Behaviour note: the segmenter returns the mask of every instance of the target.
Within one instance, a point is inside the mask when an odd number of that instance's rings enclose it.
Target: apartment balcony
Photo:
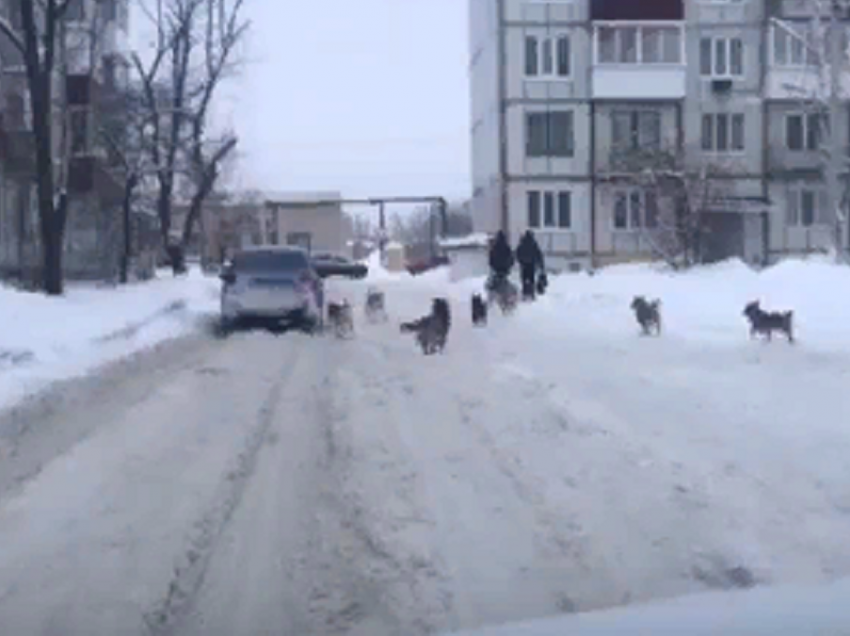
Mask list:
[[[592,94],[594,99],[631,100],[673,100],[684,99],[686,92],[686,69],[685,27],[683,21],[618,21],[594,21],[593,40]]]
[[[828,46],[824,33],[813,30],[810,24],[791,23],[779,20],[772,20],[768,36],[769,50],[765,89],[765,98],[773,100],[795,100],[804,101],[829,99],[831,88],[830,65],[822,62],[828,51]],[[839,89],[841,99],[845,100],[850,99],[850,79],[846,73],[842,71]]]

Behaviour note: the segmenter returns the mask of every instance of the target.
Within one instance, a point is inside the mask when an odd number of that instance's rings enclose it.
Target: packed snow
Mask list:
[[[63,297],[47,297],[41,294],[20,292],[10,287],[0,286],[0,409],[43,388],[51,382],[87,372],[105,363],[133,353],[167,339],[177,337],[197,328],[201,317],[218,311],[218,282],[193,269],[186,277],[175,278],[163,272],[158,279],[118,287],[69,284]]]
[[[249,332],[223,341],[198,339],[189,350],[166,349],[147,370],[111,387],[106,400],[60,413],[24,432],[0,467],[0,485],[15,484],[0,503],[0,632],[44,633],[61,624],[65,633],[232,634],[236,633],[419,634],[485,629],[505,623],[561,616],[563,623],[526,623],[519,634],[586,633],[609,620],[685,621],[715,612],[763,627],[777,624],[763,608],[773,604],[840,618],[850,570],[850,429],[845,425],[850,354],[850,271],[822,260],[790,261],[759,273],[736,261],[674,274],[661,266],[637,265],[552,277],[549,293],[508,317],[493,312],[485,329],[471,327],[469,297],[484,286],[481,278],[452,283],[446,267],[415,276],[385,272],[374,259],[367,280],[331,282],[328,297],[351,299],[355,306],[356,334],[351,340]],[[425,313],[439,294],[453,302],[453,325],[445,355],[424,357],[397,324]],[[742,306],[757,298],[767,310],[795,310],[799,340],[751,341]],[[159,296],[167,304],[182,297],[199,310],[214,307],[215,280],[157,282],[173,291]],[[661,299],[664,328],[661,337],[642,337],[629,307],[634,294]],[[390,322],[368,324],[361,304],[370,285],[385,291]],[[127,323],[115,320],[114,327],[88,331],[90,341]]]

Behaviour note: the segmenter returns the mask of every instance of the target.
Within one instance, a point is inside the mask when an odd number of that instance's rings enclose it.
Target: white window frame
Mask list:
[[[537,75],[531,75],[527,73],[527,48],[524,50],[523,65],[524,78],[529,81],[547,81],[568,79],[572,77],[573,57],[572,38],[568,32],[560,32],[549,35],[541,35],[527,34],[523,41],[523,46],[527,47],[527,39],[532,38],[536,41],[537,63]],[[558,46],[561,40],[566,40],[568,52],[568,66],[566,74],[559,74]],[[550,43],[551,65],[551,71],[547,73],[545,69],[546,65],[545,46],[546,42]]]
[[[824,208],[826,204],[826,191],[823,187],[815,186],[797,186],[789,189],[786,204],[786,223],[788,227],[793,228],[804,229],[816,227],[821,228],[830,226],[829,222],[824,220]],[[808,225],[803,223],[803,199],[804,193],[812,193],[814,200],[814,207],[812,223]]]
[[[812,48],[808,33],[797,33],[792,29],[784,29],[772,23],[770,37],[770,58],[771,66],[786,69],[808,69],[817,68],[818,62]],[[785,62],[779,62],[777,59],[777,36],[781,33],[786,37],[789,44],[786,54],[787,58]],[[791,61],[792,49],[790,43],[794,41],[800,42],[803,60],[798,63]]]
[[[647,66],[655,68],[663,68],[680,67],[686,65],[686,32],[678,22],[612,22],[596,21],[594,25],[593,38],[593,61],[595,66],[632,68],[636,66]],[[644,48],[643,44],[644,30],[661,29],[676,30],[678,34],[678,62],[653,61],[648,62],[643,60]],[[635,61],[623,61],[619,59],[612,61],[603,61],[600,54],[601,50],[600,31],[603,29],[613,29],[617,35],[617,42],[615,46],[619,47],[620,33],[625,29],[632,29],[636,30],[635,47]]]
[[[809,137],[809,122],[811,116],[816,115],[820,118],[827,116],[823,113],[815,113],[799,111],[785,113],[783,123],[784,148],[789,152],[797,153],[814,152],[819,152],[823,142],[823,136],[818,137],[818,147],[814,148],[810,148],[808,143]],[[788,121],[793,117],[800,117],[802,122],[802,148],[797,149],[790,147],[788,135]]]
[[[719,79],[743,79],[746,75],[746,51],[742,38],[734,36],[703,36],[699,38],[699,52],[698,56],[699,70],[699,76],[704,80],[709,81]],[[711,72],[707,75],[702,74],[702,41],[709,40],[711,44],[710,60],[711,62]],[[732,57],[733,41],[738,41],[741,45],[741,74],[732,74]],[[717,42],[725,42],[724,46],[726,59],[726,71],[723,73],[717,73]]]
[[[660,202],[657,193],[655,193],[656,217],[656,223],[653,227],[648,227],[646,221],[646,200],[647,190],[639,188],[616,188],[613,193],[610,220],[610,230],[615,233],[631,233],[657,229],[660,212]],[[625,195],[627,203],[626,227],[617,227],[616,220],[616,209],[618,198]],[[634,196],[636,193],[639,198],[639,224],[635,226]]]
[[[539,188],[532,188],[526,191],[526,224],[529,229],[561,233],[570,233],[575,231],[575,206],[573,200],[573,191],[568,189]],[[568,195],[569,201],[569,226],[560,226],[561,211],[560,206],[562,194]],[[531,225],[530,196],[534,193],[538,194],[539,208],[539,225]],[[545,202],[547,194],[553,197],[554,223],[547,224],[545,212]]]
[[[707,154],[728,156],[729,155],[741,155],[746,153],[746,114],[742,112],[729,112],[725,113],[703,113],[700,122],[700,148],[702,153]],[[720,138],[718,122],[721,117],[725,117],[727,121],[727,144],[725,150],[719,149],[720,144],[718,143]],[[711,147],[706,149],[703,144],[703,131],[704,121],[706,117],[710,117],[712,122]],[[734,120],[739,117],[742,121],[741,132],[741,145],[738,149],[734,145]]]

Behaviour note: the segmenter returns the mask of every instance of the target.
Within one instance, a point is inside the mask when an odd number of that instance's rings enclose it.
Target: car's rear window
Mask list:
[[[309,268],[309,262],[304,252],[294,251],[267,251],[245,252],[236,255],[233,261],[234,269],[241,271],[291,271]]]

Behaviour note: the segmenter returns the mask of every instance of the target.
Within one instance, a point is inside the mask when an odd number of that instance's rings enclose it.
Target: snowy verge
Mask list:
[[[632,634],[688,634],[692,636],[717,636],[734,633],[755,636],[773,636],[779,634],[809,635],[846,634],[850,619],[850,610],[846,602],[850,589],[850,579],[827,585],[808,587],[782,587],[733,593],[712,593],[688,596],[668,601],[600,612],[543,620],[466,632],[455,632],[456,636],[579,636],[608,636]]]
[[[99,366],[156,344],[164,340],[184,335],[197,327],[202,317],[217,310],[218,282],[194,270],[186,278],[166,278],[120,287],[69,286],[65,296],[56,298],[21,292],[0,285],[0,408],[7,407],[18,400],[43,388],[51,382],[79,375]]]

